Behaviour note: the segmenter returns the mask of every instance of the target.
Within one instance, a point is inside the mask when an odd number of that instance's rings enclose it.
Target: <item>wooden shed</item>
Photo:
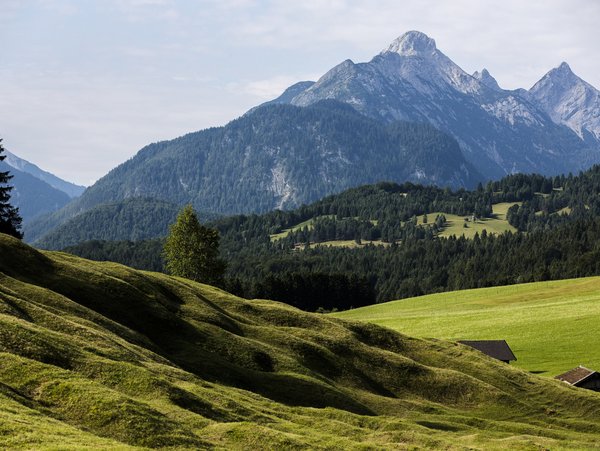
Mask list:
[[[600,391],[600,373],[580,365],[580,366],[557,376],[555,378],[576,387],[588,389],[595,391]]]
[[[478,350],[491,357],[504,362],[507,363],[518,360],[505,340],[461,340],[457,342]]]

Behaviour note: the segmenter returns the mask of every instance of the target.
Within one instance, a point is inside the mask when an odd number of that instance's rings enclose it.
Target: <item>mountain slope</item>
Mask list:
[[[54,188],[45,182],[27,173],[8,165],[6,161],[0,162],[0,171],[4,172],[8,170],[13,177],[8,183],[13,187],[10,201],[12,205],[19,208],[19,212],[25,225],[32,220],[41,215],[58,210],[67,204],[71,200],[66,193]]]
[[[151,197],[180,205],[191,203],[199,210],[220,213],[264,212],[277,208],[292,208],[353,186],[385,180],[394,181],[409,180],[432,184],[458,186],[474,186],[482,177],[464,158],[456,141],[426,124],[397,123],[386,125],[365,117],[343,103],[328,101],[306,108],[278,104],[264,106],[222,127],[194,133],[173,140],[150,145],[143,149],[133,158],[114,169],[64,209],[25,230],[27,240],[34,241],[52,228],[78,214],[101,204],[115,202],[134,197]]]
[[[356,64],[348,59],[330,70],[315,83],[288,101],[293,105],[306,106],[324,99],[334,99],[348,103],[364,114],[386,122],[400,120],[429,123],[455,137],[469,161],[487,178],[498,178],[508,173],[521,172],[535,172],[549,174],[580,170],[600,160],[600,145],[583,141],[561,122],[555,123],[547,113],[532,100],[526,91],[502,91],[487,70],[472,77],[453,62],[437,48],[434,40],[420,32],[412,31],[401,36],[369,62]]]
[[[46,183],[52,187],[67,194],[71,198],[75,198],[82,194],[85,189],[85,187],[66,181],[48,172],[41,169],[37,166],[23,159],[8,151],[6,151],[6,159],[3,161],[13,168],[31,175],[36,178]]]
[[[3,419],[0,445],[14,447],[112,447],[117,443],[148,447],[227,448],[277,448],[348,449],[362,446],[391,447],[518,449],[546,447],[579,449],[593,446],[600,431],[600,396],[526,373],[490,359],[467,347],[445,342],[414,339],[374,326],[308,314],[271,301],[246,301],[204,285],[108,263],[94,263],[61,253],[41,253],[10,237],[0,236],[0,411]]]

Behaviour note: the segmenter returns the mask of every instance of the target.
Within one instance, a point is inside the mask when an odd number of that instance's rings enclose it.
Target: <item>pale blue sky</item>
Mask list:
[[[281,1],[233,0],[0,0],[0,134],[6,147],[18,155],[68,180],[88,185],[134,154],[145,144],[228,122],[256,105],[277,95],[287,86],[299,80],[316,79],[342,60],[368,61],[395,38],[408,30],[421,30],[436,40],[438,47],[469,73],[486,67],[504,88],[529,87],[549,70],[567,60],[576,74],[600,89],[600,56],[597,46],[600,41],[600,2],[593,0],[524,1],[520,0],[418,0],[326,0]]]

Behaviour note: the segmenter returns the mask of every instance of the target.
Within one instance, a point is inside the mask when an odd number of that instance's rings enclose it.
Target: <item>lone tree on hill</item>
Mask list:
[[[222,285],[226,266],[225,262],[219,258],[219,231],[201,225],[192,206],[187,204],[180,212],[175,223],[171,225],[164,245],[163,252],[167,270],[170,274],[213,285]]]
[[[18,212],[18,208],[11,206],[9,202],[10,198],[10,191],[12,190],[12,186],[7,185],[8,182],[12,177],[7,170],[6,172],[0,172],[0,233],[8,234],[20,239],[24,236],[20,231],[20,229],[22,220]],[[0,161],[5,160],[5,155],[2,155],[5,150],[2,145],[2,139],[0,139]]]

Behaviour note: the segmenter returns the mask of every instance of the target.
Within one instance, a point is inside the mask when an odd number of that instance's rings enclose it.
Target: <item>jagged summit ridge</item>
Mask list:
[[[528,96],[545,111],[552,119],[556,123],[565,125],[575,132],[580,138],[586,139],[591,133],[596,140],[600,140],[600,91],[576,75],[567,63],[563,62],[557,67],[551,70],[529,90]]]
[[[393,52],[404,56],[425,55],[434,53],[437,49],[435,40],[423,33],[418,31],[409,31],[396,39],[390,44],[388,48],[380,53]]]
[[[582,80],[576,75],[574,73],[571,68],[566,62],[562,62],[559,66],[552,69],[537,82],[531,90],[534,91],[536,86],[541,84],[550,83],[557,86],[557,87],[568,88]]]
[[[578,78],[566,63],[551,71],[546,82],[541,84],[549,91],[539,90],[539,96],[525,89],[503,90],[487,69],[470,75],[441,51],[434,40],[422,32],[409,31],[396,39],[384,50],[367,62],[356,63],[345,61],[324,74],[315,84],[292,98],[289,103],[299,106],[307,106],[325,99],[334,99],[348,104],[360,112],[375,119],[390,122],[400,120],[429,123],[456,138],[467,158],[482,173],[491,178],[501,177],[508,173],[531,172],[550,174],[581,170],[600,160],[600,102],[595,89]],[[557,104],[559,111],[554,111]]]
[[[473,77],[478,80],[485,85],[495,90],[500,91],[501,89],[496,79],[490,74],[488,70],[484,68],[481,72],[477,71],[473,72]]]

